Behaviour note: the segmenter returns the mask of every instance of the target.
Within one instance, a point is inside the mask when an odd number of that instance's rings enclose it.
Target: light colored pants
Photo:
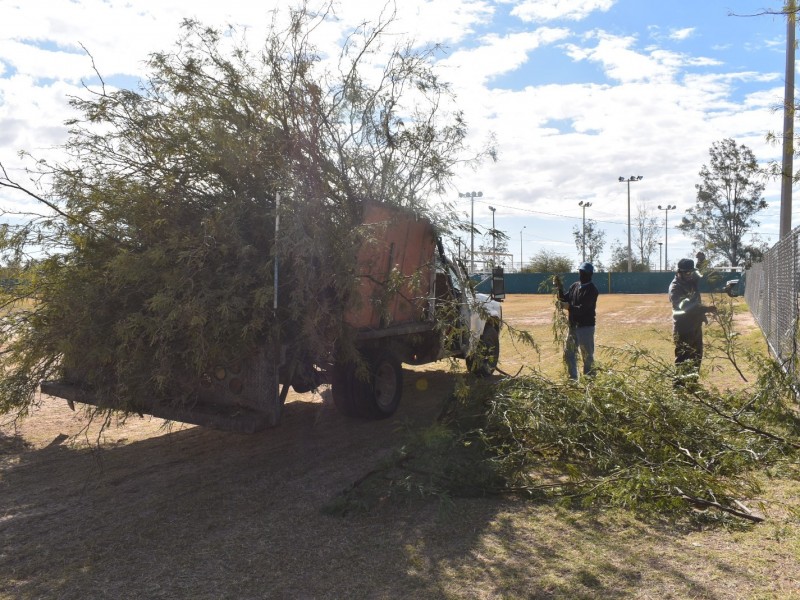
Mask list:
[[[595,326],[589,326],[579,327],[571,326],[568,335],[565,345],[564,358],[568,369],[569,377],[576,380],[578,379],[577,364],[577,353],[579,349],[583,362],[583,375],[590,375],[593,367],[594,343]]]

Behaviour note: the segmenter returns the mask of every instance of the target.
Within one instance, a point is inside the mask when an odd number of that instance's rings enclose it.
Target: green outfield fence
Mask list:
[[[643,294],[667,293],[668,287],[674,276],[674,272],[597,272],[592,279],[600,293]],[[541,273],[506,273],[504,277],[506,294],[527,294],[550,293],[553,274]],[[701,292],[722,291],[727,281],[739,278],[741,274],[736,272],[721,272],[717,271],[701,280]],[[479,282],[478,291],[488,293],[491,288],[491,278],[486,275],[474,275],[474,279]],[[577,272],[558,274],[566,288],[579,278]]]

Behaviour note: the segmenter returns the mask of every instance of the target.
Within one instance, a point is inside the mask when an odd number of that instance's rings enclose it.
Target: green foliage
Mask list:
[[[581,227],[573,226],[573,236],[578,253],[588,261],[595,265],[597,270],[601,270],[602,266],[599,262],[600,255],[605,247],[605,230],[599,229],[596,221],[592,219],[588,219]],[[565,271],[572,270],[571,268]]]
[[[628,272],[628,252],[627,245],[623,245],[619,240],[615,240],[611,246],[611,262],[609,266],[609,271],[614,272]],[[649,264],[645,264],[641,261],[641,257],[637,253],[636,248],[632,247],[631,254],[631,264],[633,272],[648,272],[650,268]]]
[[[439,494],[517,494],[533,498],[561,500],[582,506],[627,508],[637,512],[704,517],[723,514],[756,521],[760,520],[742,503],[760,493],[755,472],[793,463],[800,448],[800,424],[791,380],[774,360],[757,361],[758,379],[752,386],[737,392],[722,392],[691,382],[683,383],[673,366],[641,350],[618,350],[610,363],[632,365],[626,370],[601,369],[588,385],[549,379],[537,373],[502,380],[494,384],[467,385],[450,402],[442,420],[452,436],[440,435],[435,446],[420,439],[406,447],[401,476]],[[421,471],[414,457],[424,457],[424,482],[414,475]],[[465,467],[464,461],[473,461],[473,468]]]
[[[497,258],[496,254],[509,254],[509,236],[504,232],[497,229],[489,228],[478,247],[476,254],[481,253],[487,262],[487,267],[492,268],[498,265],[505,265],[506,257]]]
[[[380,43],[383,24],[358,32],[343,49],[338,75],[324,72],[317,50],[309,45],[308,33],[323,18],[293,11],[288,29],[271,31],[262,50],[254,53],[236,42],[236,31],[220,32],[188,20],[174,51],[151,56],[148,76],[138,91],[101,89],[71,101],[80,117],[71,121],[64,163],[37,162],[33,188],[26,188],[1,173],[0,185],[40,203],[21,225],[0,230],[0,252],[8,265],[14,265],[14,285],[2,289],[0,379],[0,411],[26,411],[41,380],[65,376],[91,386],[100,398],[114,398],[122,408],[141,398],[167,398],[180,403],[188,401],[211,366],[235,364],[280,340],[290,359],[301,354],[319,364],[329,360],[335,343],[346,343],[342,316],[346,306],[357,303],[354,255],[365,234],[359,227],[364,199],[403,205],[419,213],[429,213],[422,198],[445,184],[463,146],[466,128],[460,115],[442,111],[449,91],[430,70],[428,50],[416,51],[408,44],[385,51],[384,72],[370,68],[369,84],[359,72]],[[447,228],[448,212],[439,210],[431,219]],[[279,271],[279,289],[273,287],[276,265]]]
[[[696,240],[697,244],[713,256],[724,257],[731,266],[739,266],[749,251],[756,252],[757,245],[751,248],[743,243],[744,234],[760,223],[753,217],[768,205],[761,195],[765,188],[763,173],[753,152],[746,146],[728,138],[718,142],[714,142],[709,150],[710,165],[703,165],[699,173],[702,183],[696,185],[697,193],[695,206],[687,210],[678,227]]]
[[[542,249],[533,256],[523,270],[524,272],[541,273],[561,273],[572,272],[576,266],[570,258],[545,249]]]
[[[674,513],[695,504],[694,499],[737,511],[736,499],[753,496],[759,489],[750,474],[756,467],[772,464],[797,449],[788,436],[796,436],[798,424],[786,389],[775,389],[773,369],[768,369],[751,395],[724,394],[699,388],[673,388],[674,374],[643,353],[635,362],[634,369],[640,376],[606,370],[587,388],[555,383],[536,376],[503,382],[488,401],[487,423],[480,436],[511,490],[565,496],[587,504],[656,509]]]

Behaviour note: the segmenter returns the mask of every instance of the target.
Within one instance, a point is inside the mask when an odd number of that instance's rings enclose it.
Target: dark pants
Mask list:
[[[695,328],[685,331],[674,330],[675,354],[675,364],[677,365],[689,361],[696,361],[698,369],[703,356],[703,337],[702,326],[700,325]]]
[[[674,329],[673,336],[675,347],[675,363],[679,374],[675,381],[676,385],[681,385],[684,378],[688,376],[690,380],[696,380],[700,367],[703,355],[703,338],[702,323],[696,327],[688,330],[682,330]]]

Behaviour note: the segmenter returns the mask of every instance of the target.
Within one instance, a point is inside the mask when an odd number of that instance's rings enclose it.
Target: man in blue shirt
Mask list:
[[[583,363],[583,373],[585,377],[591,375],[593,366],[595,324],[596,320],[596,305],[599,292],[596,286],[591,281],[594,269],[592,263],[584,262],[579,267],[579,281],[571,285],[569,289],[565,292],[559,280],[558,285],[558,295],[563,307],[568,310],[569,331],[565,344],[564,356],[570,379],[578,380],[577,363],[577,353],[579,349]]]

